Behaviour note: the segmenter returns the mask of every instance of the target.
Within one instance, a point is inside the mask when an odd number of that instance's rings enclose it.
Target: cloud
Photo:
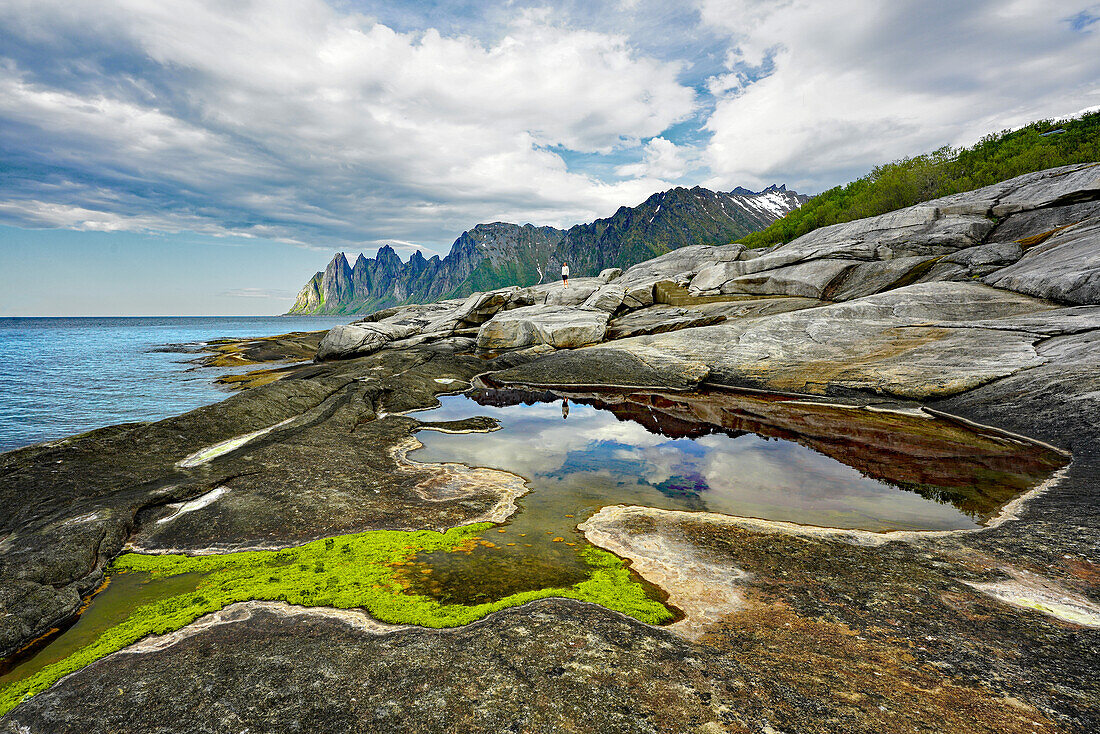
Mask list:
[[[402,253],[445,254],[455,235],[479,222],[498,220],[564,226],[606,215],[681,181],[724,189],[780,183],[815,191],[851,179],[883,161],[977,139],[987,132],[1100,104],[1100,36],[1096,3],[976,0],[970,3],[773,0],[697,0],[684,6],[640,0],[610,5],[515,0],[466,6],[459,11],[408,3],[357,2],[362,13],[318,0],[225,3],[212,0],[9,0],[0,5],[0,152],[6,168],[0,187],[0,223],[107,231],[184,232],[275,240],[327,251],[397,241]]]
[[[709,86],[718,99],[705,127],[712,135],[704,150],[713,185],[751,185],[782,181],[797,187],[820,189],[863,174],[876,164],[950,144],[969,144],[984,134],[1045,117],[1071,114],[1086,103],[1100,100],[1100,34],[1079,32],[1088,3],[1051,3],[1039,1],[883,3],[861,0],[827,3],[750,0],[703,0],[699,6],[703,21],[729,37],[728,72],[711,78]]]
[[[680,146],[662,137],[656,137],[645,143],[642,161],[617,167],[614,172],[620,176],[636,178],[648,178],[668,181],[682,178],[694,164],[699,154],[689,146]]]
[[[435,30],[400,32],[360,15],[342,13],[319,1],[233,4],[187,0],[178,3],[47,1],[5,3],[0,20],[8,35],[0,65],[0,148],[25,171],[0,191],[12,221],[27,226],[85,226],[71,216],[11,218],[11,210],[31,201],[98,211],[85,220],[133,228],[190,229],[199,227],[305,243],[395,238],[412,241],[437,240],[485,219],[534,218],[559,225],[593,217],[651,193],[652,181],[605,182],[568,168],[556,149],[603,156],[638,145],[692,114],[696,92],[676,80],[682,63],[643,56],[625,37],[555,24],[548,13],[521,12],[492,44],[464,35],[445,36]]]

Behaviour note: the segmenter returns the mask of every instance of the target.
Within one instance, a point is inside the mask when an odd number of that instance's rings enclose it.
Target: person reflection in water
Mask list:
[[[567,419],[569,413],[569,409],[568,400],[563,398],[562,407],[562,415],[563,419]]]

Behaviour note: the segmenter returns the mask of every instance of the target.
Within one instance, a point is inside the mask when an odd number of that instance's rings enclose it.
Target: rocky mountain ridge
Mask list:
[[[575,276],[593,275],[608,267],[626,267],[683,246],[703,242],[722,244],[764,227],[799,206],[807,197],[774,185],[757,193],[741,187],[729,192],[716,192],[701,187],[677,188],[654,194],[637,207],[620,207],[613,216],[564,230],[546,226],[522,225],[500,222],[480,224],[461,234],[445,258],[426,258],[417,250],[406,264],[388,244],[380,249],[373,259],[360,254],[352,266],[342,252],[336,254],[325,270],[315,274],[300,292],[290,314],[359,313],[405,303],[424,303],[510,285],[528,286],[553,279],[563,263],[568,261]]]

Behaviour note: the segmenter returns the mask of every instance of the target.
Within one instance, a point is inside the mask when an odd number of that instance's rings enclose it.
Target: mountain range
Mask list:
[[[419,250],[405,263],[391,246],[383,246],[372,259],[360,254],[352,266],[342,252],[336,254],[324,271],[317,272],[301,290],[289,314],[364,313],[398,304],[431,302],[512,285],[527,286],[557,278],[562,262],[568,262],[573,276],[595,275],[607,267],[626,267],[689,244],[726,244],[763,228],[800,206],[808,197],[775,185],[758,192],[739,187],[729,192],[716,192],[701,187],[677,188],[654,194],[636,207],[620,207],[613,216],[563,230],[548,226],[521,225],[499,222],[477,225],[456,239],[447,257],[426,259]]]

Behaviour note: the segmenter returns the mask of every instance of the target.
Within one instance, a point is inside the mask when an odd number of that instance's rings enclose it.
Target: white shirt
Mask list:
[[[567,277],[569,274],[569,268],[567,264],[563,264],[561,272],[563,277]]]

